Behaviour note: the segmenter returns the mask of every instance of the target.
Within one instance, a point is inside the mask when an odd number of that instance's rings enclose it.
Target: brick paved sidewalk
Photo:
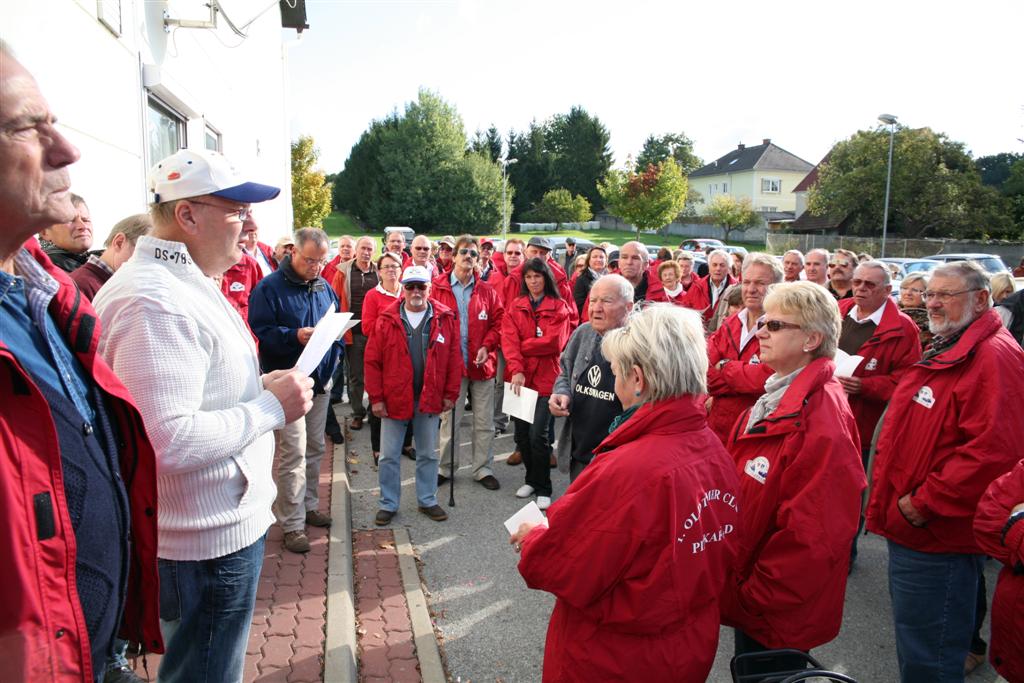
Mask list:
[[[323,680],[324,646],[326,618],[327,564],[329,540],[328,529],[307,527],[311,550],[302,556],[283,549],[281,528],[275,524],[268,533],[264,560],[246,655],[244,682],[317,683]],[[320,511],[329,514],[331,503],[331,483],[334,455],[329,443],[322,463],[319,484]],[[161,657],[149,655],[148,660],[148,680],[155,681]],[[140,658],[135,664],[136,674],[147,678]],[[336,452],[340,458],[343,451],[339,445]],[[334,520],[343,525],[344,520]]]
[[[392,529],[378,530],[353,530],[354,574],[360,670],[358,679],[363,683],[417,683],[421,681],[411,622]]]

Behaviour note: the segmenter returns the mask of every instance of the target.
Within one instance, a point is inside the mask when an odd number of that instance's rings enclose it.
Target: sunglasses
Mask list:
[[[415,246],[411,248],[418,251],[429,251],[431,247],[427,246]]]
[[[460,248],[458,251],[459,255],[463,255],[464,256],[468,254],[471,258],[477,258],[480,254],[475,250],[467,248]]]
[[[415,290],[424,291],[428,288],[426,283],[409,283],[404,285],[404,289],[407,291],[411,291]]]
[[[852,280],[852,287],[859,287],[863,286],[869,290],[873,290],[881,286],[879,283],[867,280],[857,279],[856,278]]]
[[[769,332],[778,332],[785,329],[801,329],[800,325],[777,320],[772,320],[768,321],[760,321],[757,325],[758,330],[763,328],[767,328]]]

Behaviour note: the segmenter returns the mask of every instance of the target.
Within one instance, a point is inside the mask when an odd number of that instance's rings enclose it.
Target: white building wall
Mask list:
[[[97,0],[32,0],[31,2],[0,2],[0,34],[38,81],[65,134],[80,150],[83,158],[71,167],[72,190],[86,198],[93,216],[96,248],[119,219],[145,210],[148,201],[145,178],[149,165],[146,117],[148,93],[153,92],[187,118],[187,147],[204,148],[206,121],[222,134],[222,150],[240,170],[257,180],[283,188],[280,197],[256,208],[263,241],[271,243],[291,229],[290,152],[285,95],[285,41],[294,37],[280,27],[280,12],[275,6],[246,29],[246,40],[234,35],[220,15],[217,30],[176,28],[169,35],[163,31],[163,10],[178,19],[207,19],[209,12],[201,0],[121,0],[121,36],[116,36],[97,19]],[[266,0],[223,0],[222,6],[239,27],[268,6]]]

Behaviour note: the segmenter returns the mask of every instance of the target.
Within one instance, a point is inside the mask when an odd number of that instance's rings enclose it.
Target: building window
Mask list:
[[[122,15],[121,0],[97,0],[97,18],[115,36],[120,36],[122,31]]]
[[[222,147],[221,134],[209,125],[207,125],[205,129],[205,147],[209,150],[218,152],[222,152]]]
[[[151,96],[148,101],[147,114],[147,135],[150,166],[182,149],[187,146],[185,119],[163,103]]]
[[[727,194],[728,192],[728,183],[723,183],[722,186],[722,192],[723,194]]]
[[[761,193],[781,193],[781,180],[777,179],[763,178],[761,182]]]

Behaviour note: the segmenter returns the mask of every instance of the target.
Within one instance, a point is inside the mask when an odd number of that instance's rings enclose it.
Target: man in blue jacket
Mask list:
[[[296,231],[294,252],[285,258],[278,269],[261,280],[252,292],[249,309],[249,325],[259,342],[259,359],[264,372],[294,367],[316,324],[333,305],[337,311],[339,303],[332,287],[319,275],[327,262],[329,243],[326,233],[318,228],[304,228]],[[291,552],[306,553],[311,547],[305,531],[305,524],[321,527],[329,526],[332,518],[318,511],[318,486],[321,461],[325,451],[325,428],[331,378],[343,350],[339,342],[324,358],[312,375],[314,382],[313,408],[303,418],[286,425],[276,433],[277,441],[275,472],[278,493],[274,506],[274,513],[284,532],[284,546]]]

